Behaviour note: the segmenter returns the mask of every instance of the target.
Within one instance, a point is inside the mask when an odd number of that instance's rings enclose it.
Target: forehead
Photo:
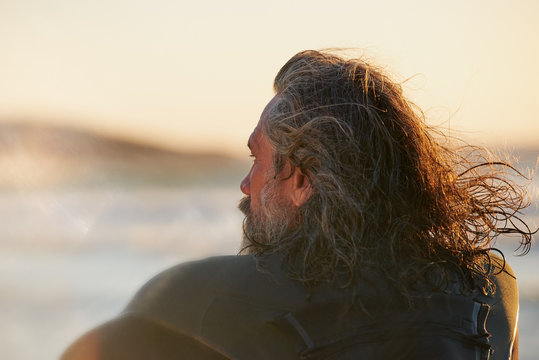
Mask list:
[[[262,147],[271,146],[267,137],[264,126],[269,116],[271,110],[279,100],[278,95],[275,95],[265,107],[255,128],[249,138],[248,143],[248,147],[252,149]]]
[[[263,149],[269,146],[271,146],[268,141],[267,136],[263,127],[259,123],[250,136],[248,142],[248,146],[251,150],[256,151],[260,149]]]

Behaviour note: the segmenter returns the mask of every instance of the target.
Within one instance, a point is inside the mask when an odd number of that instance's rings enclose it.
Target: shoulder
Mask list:
[[[182,320],[200,318],[211,299],[220,293],[225,292],[242,285],[248,277],[252,276],[256,271],[255,259],[251,256],[218,256],[180,264],[164,271],[150,280],[138,291],[125,310],[126,313],[136,313],[154,319],[180,317]]]
[[[504,258],[496,254],[490,253],[490,263],[486,265],[489,267],[490,273],[489,277],[494,285],[493,294],[490,301],[493,305],[500,302],[505,303],[504,307],[516,307],[518,310],[518,291],[517,278],[512,268]]]
[[[140,300],[161,295],[165,292],[173,291],[178,292],[192,291],[196,289],[203,290],[203,284],[208,285],[212,284],[220,288],[224,286],[223,280],[225,279],[234,281],[239,280],[237,276],[240,275],[247,276],[256,270],[256,264],[255,259],[251,256],[218,256],[180,264],[166,270],[156,276],[146,283],[136,295],[135,300]]]
[[[126,308],[124,313],[132,313],[175,326],[175,324],[192,333],[199,333],[205,318],[215,304],[223,299],[233,299],[234,304],[255,304],[259,306],[276,307],[286,304],[301,303],[305,297],[305,289],[298,283],[288,278],[281,268],[279,259],[272,257],[267,258],[264,262],[265,268],[261,269],[258,263],[258,259],[250,255],[242,256],[226,256],[214,257],[178,265],[163,272],[152,279],[141,288]]]
[[[494,285],[493,293],[488,295],[480,295],[477,299],[489,305],[490,311],[486,323],[486,329],[491,335],[490,342],[494,351],[493,355],[493,359],[508,358],[513,350],[518,327],[519,302],[518,287],[515,273],[505,259],[493,253],[490,253],[490,279]]]
[[[295,308],[304,303],[306,296],[305,287],[287,277],[282,270],[278,258],[269,257],[264,261],[262,270],[257,258],[247,255],[218,257],[182,264],[169,269],[150,280],[135,296],[125,310],[123,315],[146,319],[161,326],[197,339],[222,352],[243,358],[277,358],[288,359],[294,352],[288,340],[273,326],[269,325],[274,318],[291,308]],[[245,343],[245,338],[252,338],[251,343]]]
[[[269,257],[264,260],[264,266],[259,266],[259,260],[250,254],[240,256],[218,256],[180,264],[164,271],[147,282],[137,293],[128,308],[135,308],[146,304],[164,301],[168,302],[180,299],[190,302],[195,301],[200,298],[210,298],[218,294],[240,294],[266,292],[269,287],[290,286],[290,281],[282,271],[279,260],[274,257]]]
[[[262,264],[252,255],[241,256],[221,256],[180,264],[162,272],[146,283],[137,293],[121,315],[87,334],[73,345],[62,359],[84,359],[93,354],[114,354],[109,357],[88,357],[93,358],[178,358],[174,356],[160,356],[163,349],[182,358],[211,359],[233,358],[266,359],[297,359],[292,343],[270,322],[288,309],[304,302],[306,293],[302,286],[285,276],[278,258],[268,257]]]

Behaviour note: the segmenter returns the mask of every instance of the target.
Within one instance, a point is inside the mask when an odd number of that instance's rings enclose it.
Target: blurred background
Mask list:
[[[55,359],[79,334],[117,314],[143,283],[160,271],[179,262],[238,251],[242,216],[235,207],[240,198],[239,183],[249,168],[247,140],[272,92],[272,80],[279,69],[296,51],[343,46],[389,70],[403,85],[408,96],[425,111],[430,124],[440,126],[449,134],[512,156],[524,173],[535,166],[539,152],[539,121],[535,110],[539,99],[539,24],[536,20],[539,3],[533,0],[505,1],[330,1],[225,1],[187,2],[176,0],[0,0],[0,313],[0,359]],[[517,238],[498,240],[519,278],[521,300],[520,323],[521,359],[533,359],[539,351],[539,274],[539,254],[535,248],[525,257],[513,256]],[[538,226],[539,212],[536,200],[528,210],[530,224]],[[539,184],[536,177],[529,189],[533,199],[537,198]]]

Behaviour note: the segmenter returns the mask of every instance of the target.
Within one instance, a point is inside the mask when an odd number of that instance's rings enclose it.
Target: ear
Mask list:
[[[312,194],[313,190],[310,182],[308,177],[297,167],[296,167],[290,179],[292,188],[290,194],[291,200],[293,204],[297,207],[299,207],[305,203],[309,199]]]

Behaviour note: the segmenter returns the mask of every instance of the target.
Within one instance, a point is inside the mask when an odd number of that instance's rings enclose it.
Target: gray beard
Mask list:
[[[261,194],[261,209],[256,213],[252,212],[250,208],[250,195],[242,198],[238,206],[241,211],[245,214],[245,218],[243,222],[243,234],[240,254],[248,254],[259,253],[266,249],[273,244],[279,243],[290,231],[291,215],[291,207],[277,196],[273,184],[268,184]]]

